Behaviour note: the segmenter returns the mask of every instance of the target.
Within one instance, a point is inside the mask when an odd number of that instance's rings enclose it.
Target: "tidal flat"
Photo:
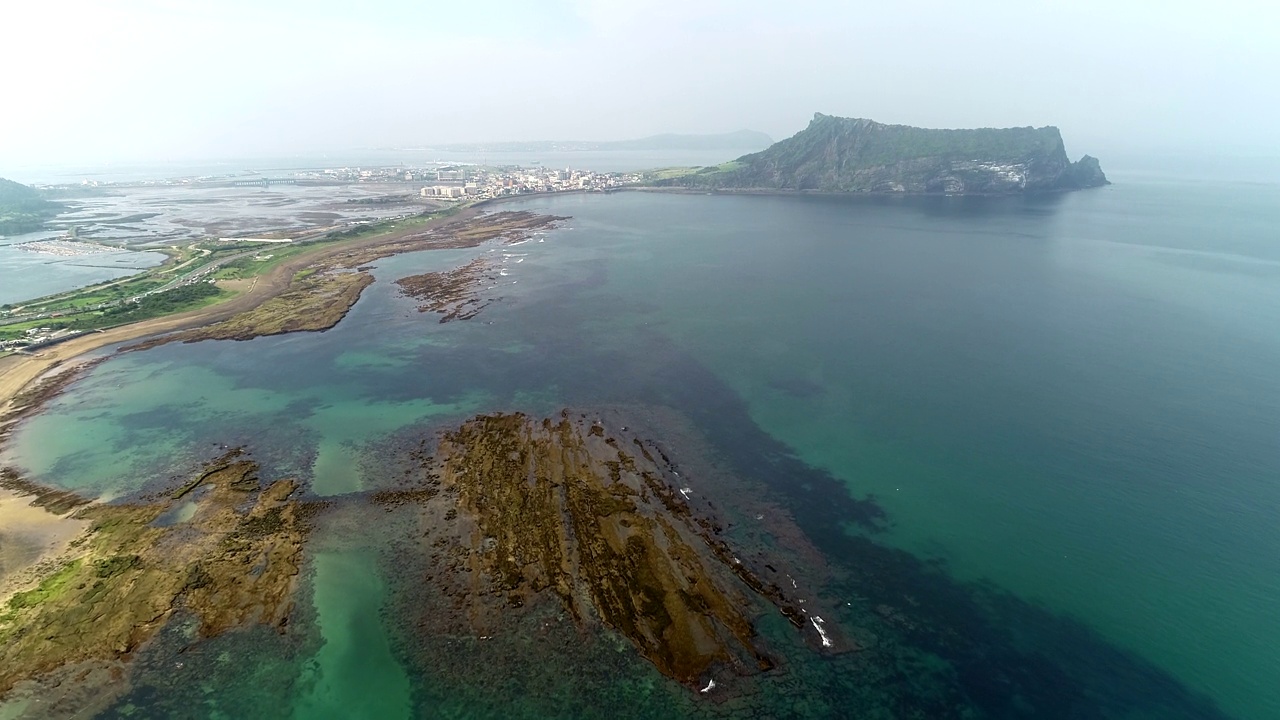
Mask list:
[[[230,187],[226,185],[128,183],[72,190],[62,201],[64,208],[44,231],[0,238],[0,272],[8,280],[0,290],[0,303],[17,303],[102,281],[121,278],[164,262],[165,256],[153,250],[224,237],[253,237],[306,234],[326,228],[378,222],[435,208],[435,203],[425,203],[404,184],[324,185],[276,185],[272,187]],[[78,237],[119,251],[89,258],[61,258],[19,251],[19,243],[64,238],[73,227]]]
[[[253,621],[204,639],[197,616],[178,612],[130,653],[102,716],[465,717],[1267,717],[1276,706],[1274,563],[1250,549],[1275,545],[1272,486],[1276,343],[1258,328],[1274,327],[1273,247],[1242,243],[1229,258],[1195,245],[1216,230],[1193,220],[1211,200],[1192,190],[1120,182],[1102,191],[1048,199],[928,198],[915,200],[621,195],[537,199],[505,208],[573,219],[529,231],[523,241],[395,254],[368,264],[374,281],[330,330],[158,346],[113,356],[77,377],[14,427],[2,457],[28,481],[103,500],[89,507],[139,506],[172,496],[231,448],[244,448],[262,487],[295,482],[286,502],[310,508],[287,623]],[[480,258],[490,268],[467,288],[483,313],[446,323],[394,281],[460,269]],[[1263,238],[1269,206],[1237,188],[1236,236]],[[162,527],[181,528],[199,489],[169,504]],[[1132,212],[1157,207],[1147,235],[1133,233]],[[1250,352],[1218,353],[1233,338]]]
[[[741,696],[747,678],[777,669],[777,660],[754,624],[767,613],[780,612],[814,653],[836,654],[856,647],[817,613],[833,614],[807,585],[805,600],[795,578],[807,576],[786,555],[733,547],[710,501],[695,502],[663,446],[605,425],[602,416],[618,423],[619,413],[566,412],[538,421],[520,414],[479,416],[450,431],[403,434],[379,450],[391,481],[383,489],[311,500],[294,479],[261,479],[259,465],[239,447],[226,451],[191,477],[108,503],[95,503],[67,491],[43,488],[6,470],[5,488],[49,516],[43,524],[78,535],[29,589],[10,594],[0,622],[0,692],[33,716],[107,712],[128,705],[148,677],[134,657],[158,651],[161,633],[179,633],[186,643],[166,652],[175,659],[231,632],[296,633],[299,574],[307,564],[316,577],[317,627],[299,631],[313,645],[317,629],[327,638],[324,600],[344,605],[374,627],[367,634],[397,637],[400,652],[434,667],[441,639],[494,639],[540,623],[586,639],[614,632],[663,676],[722,702]],[[377,554],[394,559],[395,578],[369,577],[374,589],[388,583],[399,597],[395,604],[376,591],[372,605],[322,591],[325,576],[364,572]],[[307,551],[311,534],[358,518],[386,514],[376,522],[395,531],[354,551],[328,536]],[[302,682],[310,690],[298,701],[316,711],[333,702],[344,681],[323,675],[338,648],[325,641]],[[390,628],[377,628],[383,603],[406,615]],[[788,526],[783,533],[798,541],[799,529]]]

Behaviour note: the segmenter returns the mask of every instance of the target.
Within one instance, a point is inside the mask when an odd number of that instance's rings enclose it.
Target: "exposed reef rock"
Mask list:
[[[441,315],[440,322],[445,323],[455,320],[467,320],[476,316],[486,307],[501,298],[481,297],[481,283],[493,283],[500,277],[493,262],[485,258],[478,258],[462,266],[446,271],[407,276],[396,281],[403,295],[420,301],[419,312],[433,312]],[[527,240],[531,231],[543,227],[549,227],[567,218],[553,216],[535,215],[525,212],[500,214],[512,217],[507,222],[507,229],[499,235],[507,245]]]
[[[1109,184],[1096,159],[1086,155],[1076,164],[1068,159],[1059,129],[1052,127],[1033,128],[929,129],[878,123],[871,120],[834,117],[818,113],[805,130],[758,153],[743,156],[734,162],[656,181],[661,185],[708,189],[759,189],[831,192],[919,194],[1001,194],[1073,190]]]
[[[579,625],[602,623],[624,636],[664,674],[692,687],[703,688],[715,667],[739,676],[772,669],[776,662],[756,634],[752,620],[771,605],[819,647],[833,647],[824,629],[776,584],[761,578],[724,540],[719,520],[693,510],[680,487],[668,481],[673,469],[637,439],[621,440],[598,425],[564,414],[559,419],[536,421],[522,414],[480,416],[443,435],[435,454],[423,463],[429,487],[436,491],[422,503],[425,538],[431,557],[429,584],[442,588],[477,635],[485,634],[495,618],[555,597]],[[438,613],[426,622],[438,632],[449,632]]]
[[[30,505],[43,508],[53,515],[63,515],[78,507],[88,504],[88,500],[72,492],[42,486],[25,479],[14,468],[0,468],[0,487],[13,491],[20,495],[30,498]]]
[[[484,258],[478,258],[465,265],[448,271],[427,273],[402,278],[396,281],[402,294],[420,301],[419,312],[433,312],[441,315],[440,322],[445,323],[455,320],[467,320],[475,317],[494,300],[482,300],[477,291],[481,282],[488,282],[497,279],[492,264]]]
[[[622,649],[627,642],[662,674],[722,701],[738,697],[751,677],[787,664],[757,632],[756,623],[766,613],[780,613],[814,652],[841,653],[861,646],[822,619],[833,609],[820,598],[813,562],[794,564],[792,555],[812,552],[783,513],[751,505],[751,525],[738,530],[731,518],[684,484],[707,490],[737,484],[674,463],[663,446],[633,434],[609,412],[565,413],[540,421],[520,414],[479,416],[439,435],[417,428],[385,445],[377,489],[320,502],[303,502],[293,479],[261,483],[258,463],[235,449],[159,493],[114,504],[88,503],[72,493],[39,487],[8,471],[0,480],[8,492],[23,492],[49,511],[51,521],[88,523],[67,549],[0,598],[0,697],[56,699],[73,712],[85,711],[88,696],[125,692],[136,678],[138,660],[162,645],[170,655],[235,628],[285,631],[296,624],[294,604],[314,517],[327,507],[320,532],[342,534],[342,523],[385,517],[386,566],[393,569],[395,592],[386,617],[395,618],[398,650],[432,668],[445,653],[456,657],[461,639],[476,644],[478,662],[496,633],[525,650],[513,668],[574,641],[594,646],[580,657],[639,659]],[[63,692],[75,677],[111,692]]]
[[[532,230],[549,226],[566,218],[523,211],[509,211],[482,215],[466,222],[441,226],[418,233],[395,237],[385,242],[362,246],[328,256],[324,261],[295,276],[286,292],[252,309],[219,323],[159,337],[131,346],[127,350],[145,349],[176,341],[191,343],[211,339],[247,340],[255,337],[303,331],[323,331],[336,326],[359,299],[364,289],[374,282],[370,265],[379,259],[403,253],[433,249],[455,249],[475,247],[485,242],[497,239],[513,242],[526,238]]]
[[[115,666],[155,635],[180,610],[197,618],[200,637],[211,637],[251,622],[284,628],[291,612],[295,581],[301,565],[307,514],[315,509],[294,499],[296,482],[284,479],[262,487],[257,479],[257,465],[234,451],[209,465],[196,479],[161,500],[129,505],[90,504],[71,516],[91,523],[88,531],[34,587],[14,594],[0,609],[0,698],[22,680],[36,679],[71,666]],[[72,504],[70,493],[42,490],[34,494],[37,502],[51,502],[51,511]],[[36,489],[9,475],[5,487]]]

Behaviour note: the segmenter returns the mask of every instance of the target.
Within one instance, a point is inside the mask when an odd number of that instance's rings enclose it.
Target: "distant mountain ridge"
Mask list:
[[[750,130],[740,130],[735,132],[716,134],[661,134],[638,139],[615,141],[516,141],[485,143],[470,143],[435,145],[431,149],[459,152],[557,152],[590,151],[703,151],[726,150],[740,152],[747,149],[758,148],[765,149],[773,143],[772,139],[766,134]]]
[[[0,177],[0,207],[14,207],[30,205],[38,205],[44,202],[35,189],[20,183]]]
[[[1081,189],[1109,184],[1097,159],[1086,155],[1074,163],[1069,160],[1059,129],[1053,126],[1038,128],[929,129],[879,123],[868,119],[842,118],[817,113],[806,129],[763,150],[725,164],[659,180],[655,184],[707,189],[767,189],[807,191],[913,194],[1001,194]]]

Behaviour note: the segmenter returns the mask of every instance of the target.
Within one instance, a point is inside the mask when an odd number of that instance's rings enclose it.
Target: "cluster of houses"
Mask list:
[[[0,352],[4,352],[33,349],[63,341],[81,335],[84,331],[75,331],[62,328],[57,329],[46,327],[28,328],[21,337],[8,340],[0,340]]]
[[[542,167],[528,168],[505,168],[495,169],[480,167],[469,168],[452,167],[436,170],[435,185],[421,187],[420,196],[428,198],[459,199],[482,199],[531,193],[603,191],[639,182],[640,174],[600,173],[568,168],[561,170]]]

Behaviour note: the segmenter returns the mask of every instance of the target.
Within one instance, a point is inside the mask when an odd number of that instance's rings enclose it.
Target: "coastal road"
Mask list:
[[[242,258],[260,253],[261,249],[254,249],[228,256],[204,265],[192,272],[177,278],[158,288],[147,292],[146,294],[153,294],[165,292],[185,284],[191,284],[207,276],[226,264]],[[125,301],[116,301],[120,303]]]
[[[196,282],[214,272],[224,265],[242,258],[263,252],[268,247],[263,247],[235,254],[218,260],[203,266],[194,271],[172,281],[161,287],[148,292],[150,294],[164,292],[175,288],[181,285]],[[339,228],[325,228],[300,237],[289,243],[289,247],[316,241],[324,238]]]

